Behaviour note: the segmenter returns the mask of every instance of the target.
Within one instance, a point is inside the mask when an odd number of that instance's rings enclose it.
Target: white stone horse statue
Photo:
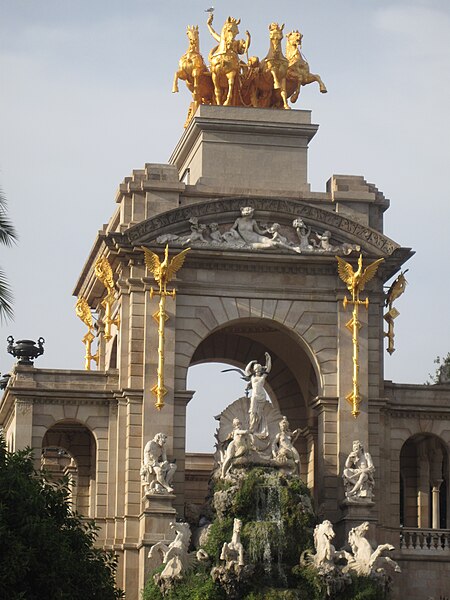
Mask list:
[[[186,523],[171,522],[170,527],[176,532],[175,540],[168,544],[163,542],[159,542],[152,546],[148,554],[148,558],[153,559],[156,557],[158,552],[161,554],[162,562],[165,566],[160,575],[161,579],[168,580],[178,580],[182,578],[184,574],[191,566],[194,559],[193,554],[188,552],[191,535],[190,526]]]
[[[314,528],[314,543],[316,551],[316,554],[312,555],[306,552],[302,554],[301,562],[311,565],[316,568],[319,573],[326,574],[335,569],[335,560],[341,556],[341,553],[336,551],[332,541],[335,536],[333,526],[329,520],[325,520]]]
[[[220,559],[225,561],[225,568],[230,569],[237,566],[242,567],[244,566],[244,549],[240,539],[240,534],[242,526],[242,521],[236,518],[234,520],[233,532],[231,542],[225,542],[222,548]]]
[[[352,572],[358,575],[363,575],[367,576],[376,572],[380,572],[382,568],[376,567],[376,563],[383,563],[391,565],[397,573],[401,571],[398,564],[389,557],[382,556],[382,552],[395,550],[391,544],[384,544],[380,545],[374,550],[369,542],[365,537],[369,529],[369,524],[367,521],[356,527],[351,529],[348,536],[348,541],[353,554],[344,551],[343,554],[347,560],[347,564],[343,570],[347,572]]]

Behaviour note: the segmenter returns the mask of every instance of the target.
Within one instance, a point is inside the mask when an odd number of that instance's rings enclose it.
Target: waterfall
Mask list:
[[[279,485],[265,485],[257,487],[256,504],[256,520],[253,526],[249,546],[249,553],[253,564],[261,564],[267,577],[273,579],[274,577],[280,580],[281,583],[287,584],[287,578],[283,568],[283,546],[285,533],[281,516],[280,489]]]

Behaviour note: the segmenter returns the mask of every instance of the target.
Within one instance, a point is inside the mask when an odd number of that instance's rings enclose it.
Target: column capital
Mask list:
[[[180,390],[174,392],[174,403],[177,404],[183,404],[183,402],[186,406],[190,401],[195,393],[195,391],[191,390]]]
[[[337,397],[324,397],[318,396],[312,400],[310,406],[320,414],[324,412],[332,412],[336,413],[338,408],[339,398]]]
[[[389,400],[388,398],[368,398],[368,402],[369,412],[380,412],[386,409],[388,404]]]

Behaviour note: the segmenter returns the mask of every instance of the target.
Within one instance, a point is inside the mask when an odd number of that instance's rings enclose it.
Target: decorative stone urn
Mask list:
[[[43,346],[45,342],[44,338],[40,337],[37,342],[37,343],[31,340],[19,340],[15,342],[13,337],[9,336],[7,339],[8,345],[6,351],[18,359],[17,365],[33,366],[34,362],[33,361],[44,353],[44,348]]]

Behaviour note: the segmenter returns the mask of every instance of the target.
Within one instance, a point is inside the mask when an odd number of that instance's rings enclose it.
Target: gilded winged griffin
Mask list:
[[[403,294],[406,288],[407,282],[405,275],[409,269],[404,270],[400,274],[392,284],[386,294],[385,306],[391,309],[394,301]]]
[[[169,248],[167,244],[164,253],[164,258],[162,262],[157,254],[143,247],[145,255],[145,263],[148,270],[152,273],[155,280],[159,286],[159,294],[167,295],[172,292],[168,293],[166,288],[168,283],[181,268],[185,260],[187,254],[190,248],[186,248],[176,255],[169,261]]]
[[[352,295],[352,302],[359,302],[359,293],[364,290],[365,285],[375,276],[379,266],[384,260],[383,258],[378,259],[369,265],[363,270],[363,259],[361,253],[358,260],[358,267],[356,271],[354,271],[352,265],[340,257],[336,256],[338,263],[338,272],[340,277],[344,282]]]

